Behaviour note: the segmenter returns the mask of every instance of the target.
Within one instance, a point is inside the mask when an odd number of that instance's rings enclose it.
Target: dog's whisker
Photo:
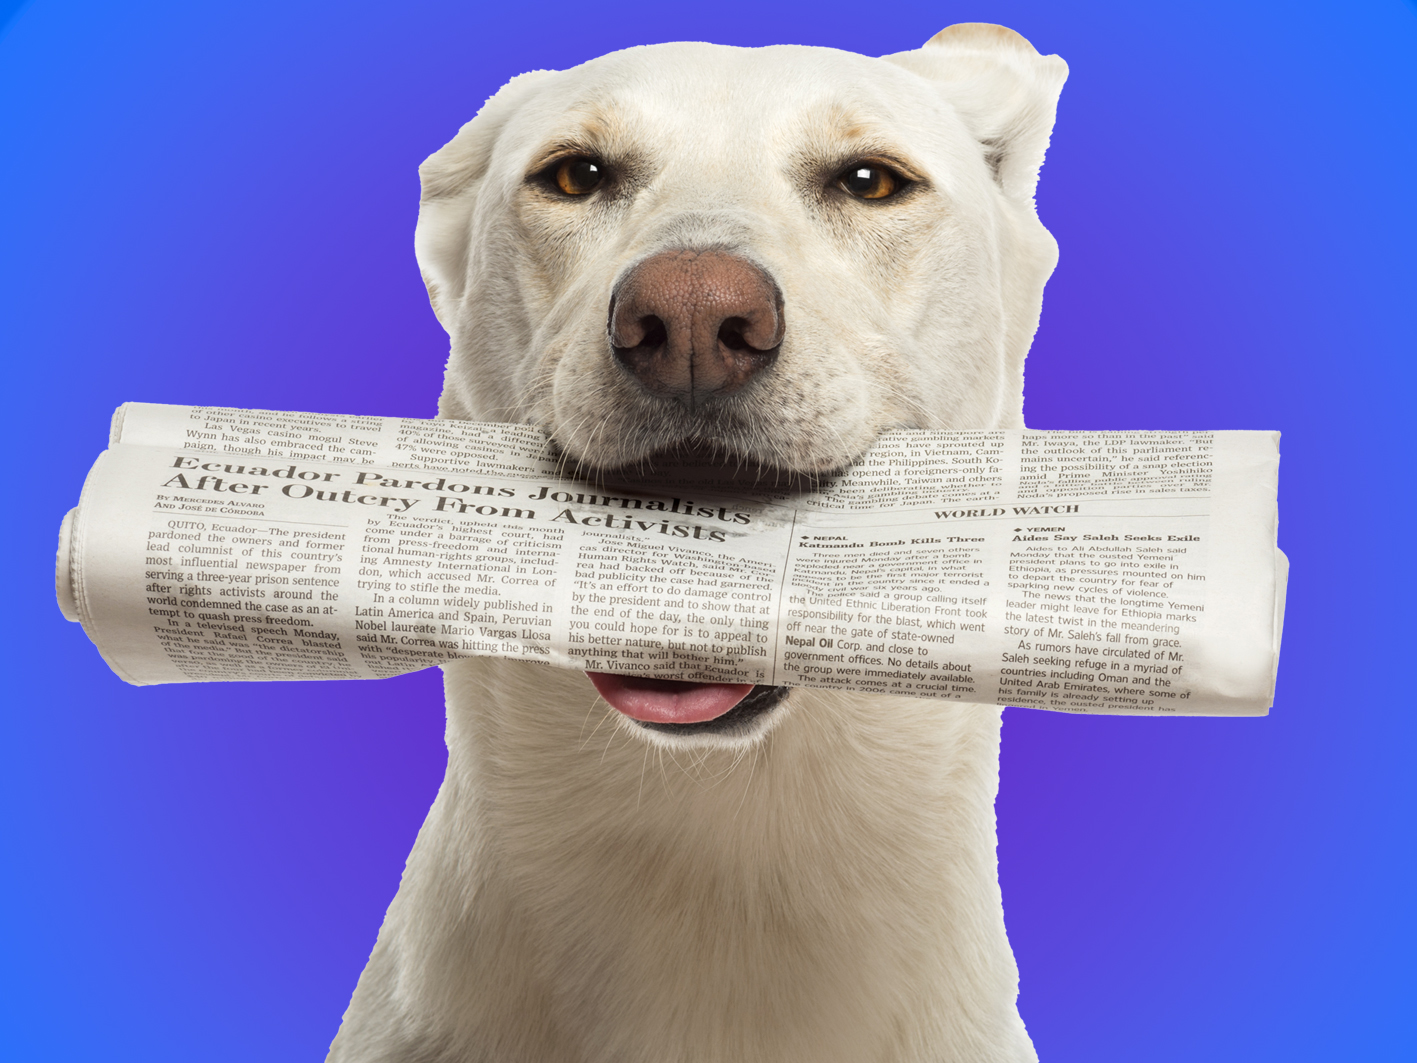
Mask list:
[[[615,737],[619,730],[619,727],[612,727],[608,736],[606,745],[603,749],[599,765],[604,766],[605,757],[607,756]]]
[[[667,752],[670,759],[681,774],[688,778],[693,779],[692,775],[679,761],[674,749],[670,748],[666,750],[662,748],[662,752]]]
[[[603,703],[602,699],[597,695],[588,705],[586,713],[583,719],[578,737],[584,738],[585,725],[589,722],[591,714],[595,709],[598,703]],[[595,732],[592,731],[592,738]],[[584,749],[584,742],[581,748]]]
[[[655,745],[656,762],[665,794],[667,798],[671,795],[670,784],[666,767],[664,761],[666,751],[663,746]]]
[[[748,777],[744,785],[743,792],[735,809],[733,819],[736,823],[751,789],[759,754],[759,744],[754,744],[749,765]]]
[[[641,806],[644,782],[651,746],[645,742],[636,802],[637,811]]]
[[[615,710],[605,702],[601,701],[599,703],[605,705],[605,711],[589,736],[586,737],[578,752],[583,752],[586,747],[594,739],[596,734],[600,728],[605,722],[614,720],[615,716]]]

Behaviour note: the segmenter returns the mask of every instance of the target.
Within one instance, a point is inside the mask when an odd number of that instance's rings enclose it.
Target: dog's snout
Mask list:
[[[659,253],[642,261],[623,278],[611,299],[608,326],[615,357],[651,393],[695,406],[716,396],[734,392],[774,362],[785,332],[781,291],[766,272],[744,258],[723,250],[677,250]]]

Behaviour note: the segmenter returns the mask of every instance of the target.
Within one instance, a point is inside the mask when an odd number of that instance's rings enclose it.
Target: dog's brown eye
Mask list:
[[[572,157],[561,161],[554,170],[554,182],[559,190],[568,195],[576,196],[585,195],[595,190],[603,182],[605,174],[604,167],[594,159],[583,157]]]
[[[857,163],[847,168],[838,178],[839,185],[850,194],[858,198],[873,200],[886,198],[896,193],[905,182],[892,171],[878,164],[870,163]]]

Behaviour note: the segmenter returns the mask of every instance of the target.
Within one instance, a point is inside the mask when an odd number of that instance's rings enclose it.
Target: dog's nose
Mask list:
[[[694,407],[716,396],[734,392],[775,360],[785,332],[781,291],[767,273],[744,258],[722,250],[674,250],[653,255],[635,266],[620,282],[611,298],[608,327],[615,358],[650,392]]]

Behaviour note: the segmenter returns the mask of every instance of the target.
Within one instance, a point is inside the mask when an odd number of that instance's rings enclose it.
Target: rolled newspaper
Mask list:
[[[542,433],[528,426],[128,403],[115,413],[111,438],[61,529],[56,584],[63,615],[79,622],[115,672],[129,683],[382,678],[478,654],[539,661],[553,666],[675,679],[849,689],[1097,714],[1259,715],[1272,705],[1288,564],[1276,546],[1277,432],[1166,432],[894,431],[848,471],[809,485],[746,477],[740,469],[678,465],[636,474],[629,483],[568,476]]]

